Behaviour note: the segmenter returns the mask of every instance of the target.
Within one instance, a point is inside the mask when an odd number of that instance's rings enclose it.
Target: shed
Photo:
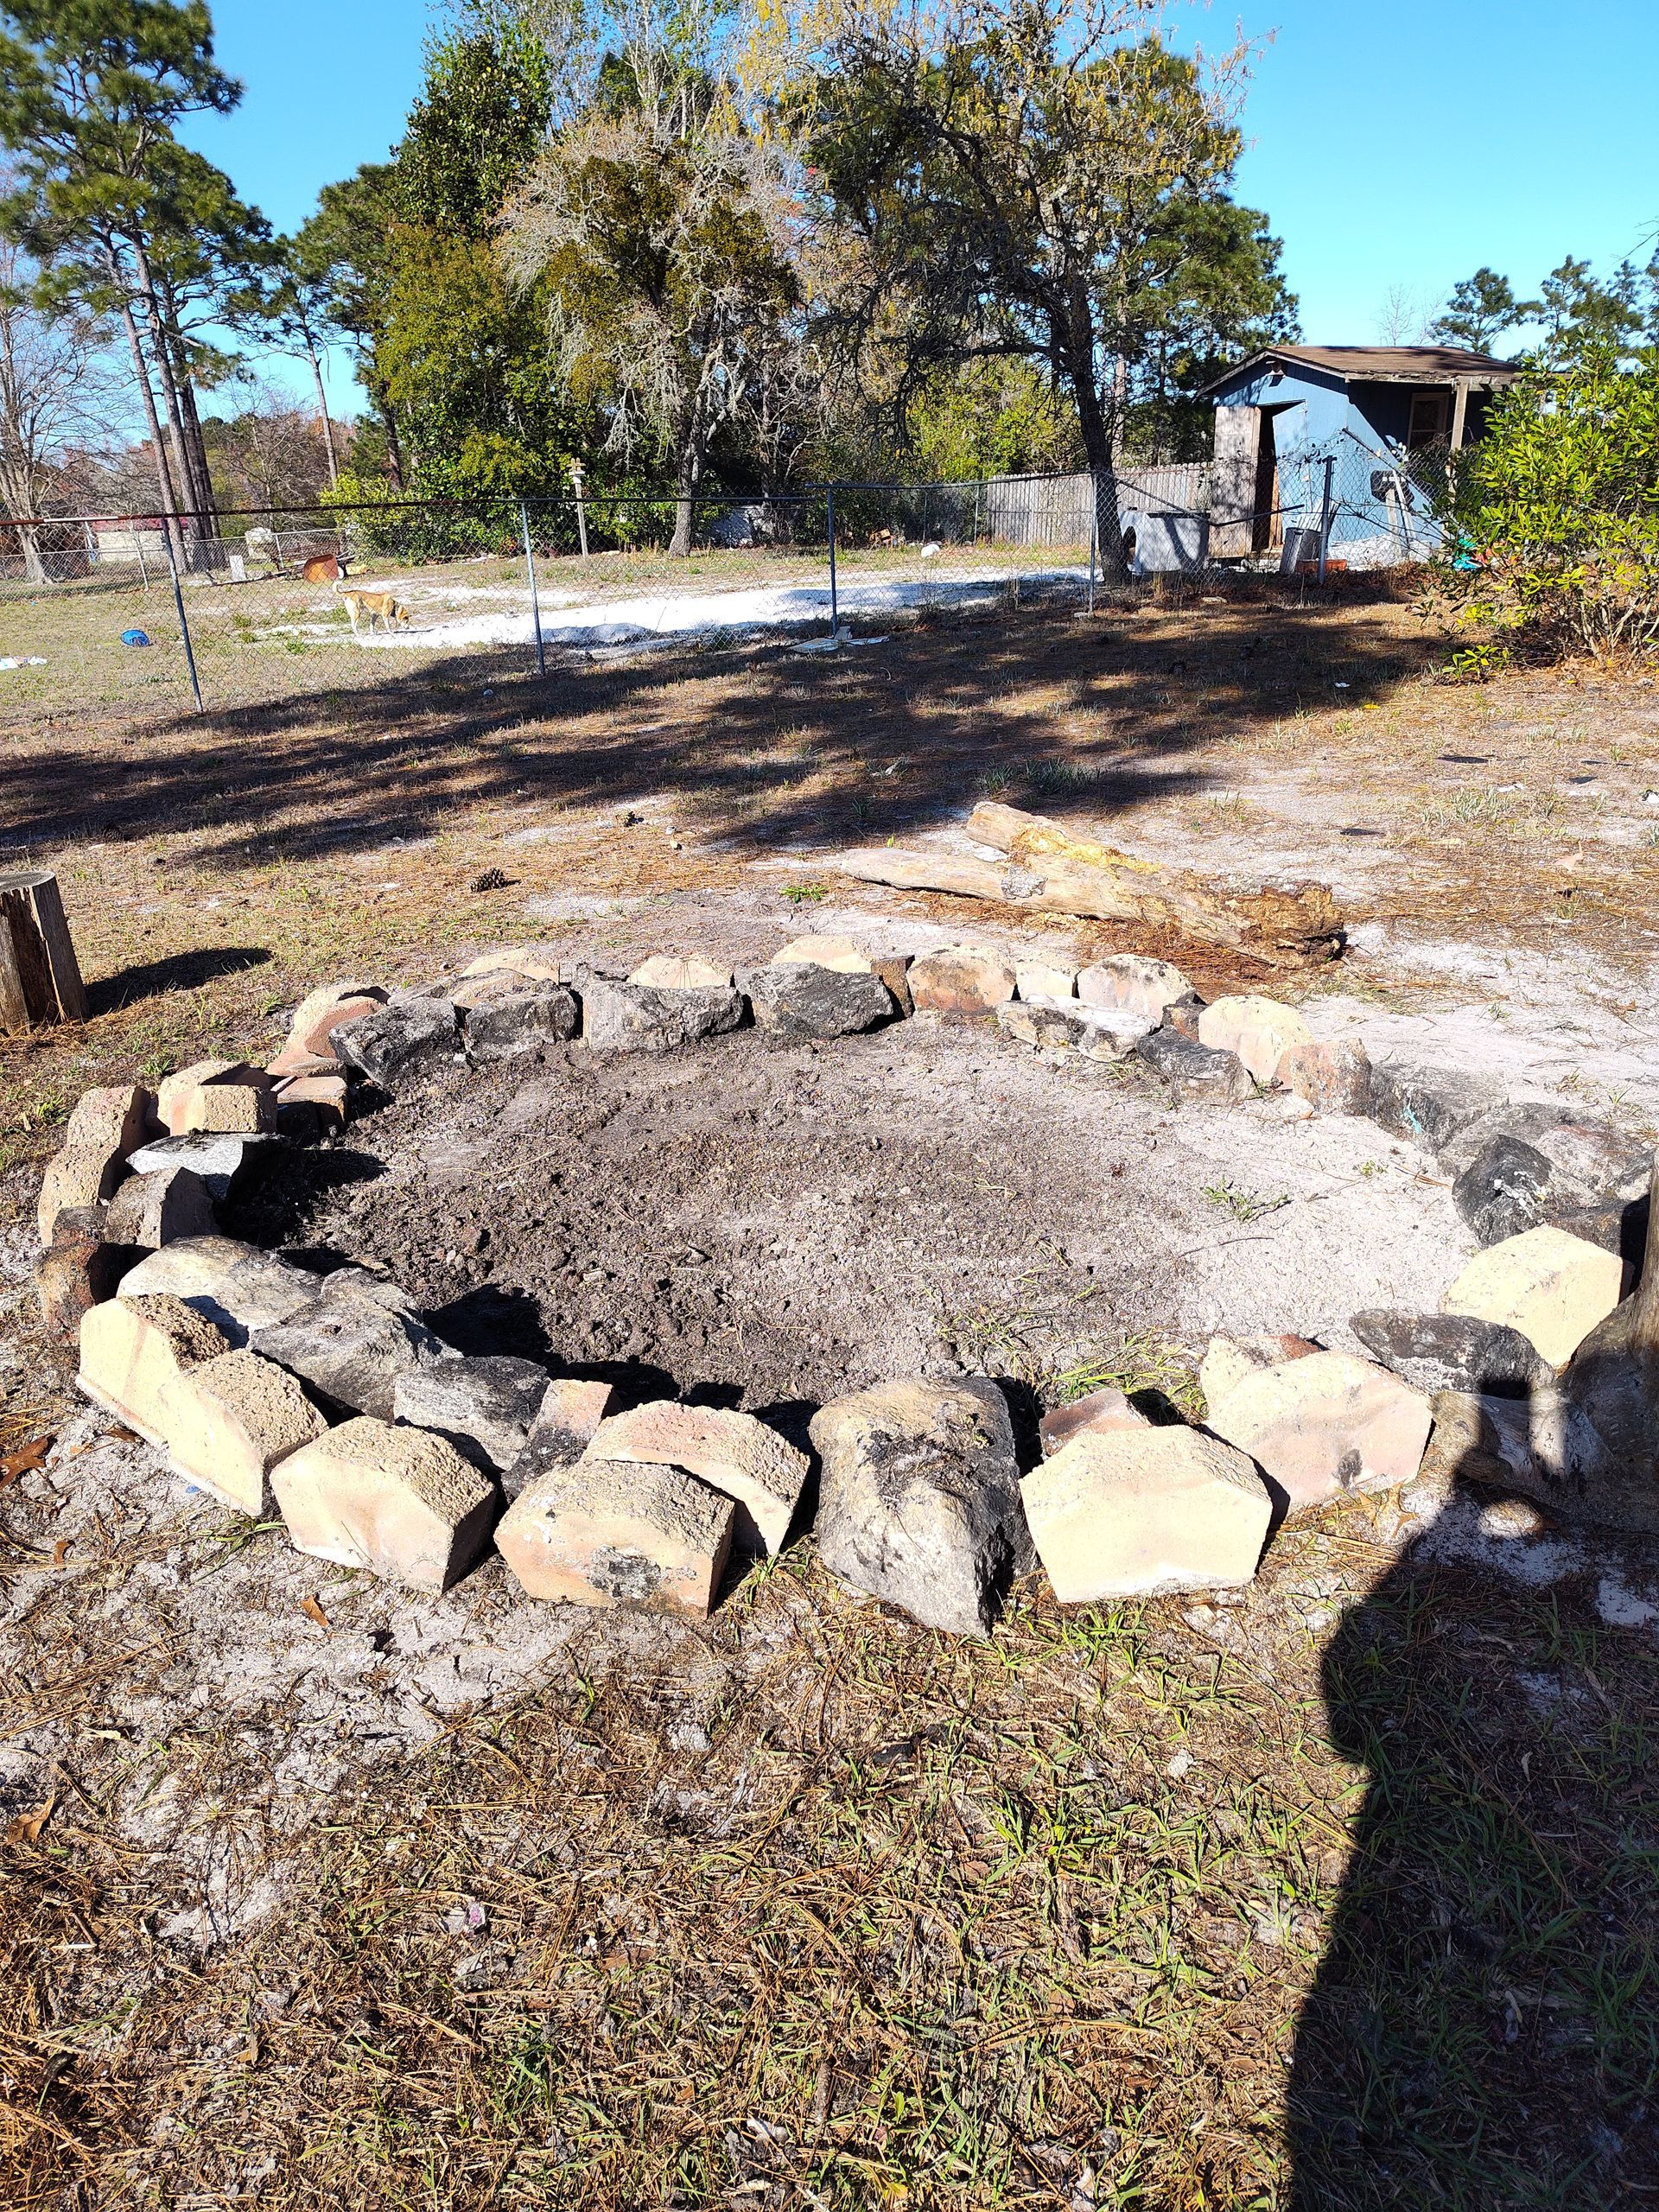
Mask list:
[[[1216,407],[1211,549],[1216,557],[1280,556],[1287,568],[1318,556],[1322,534],[1328,556],[1353,568],[1374,567],[1423,556],[1437,549],[1440,535],[1431,491],[1444,455],[1480,437],[1493,395],[1515,379],[1516,369],[1483,353],[1446,346],[1322,346],[1295,345],[1268,348],[1243,361],[1203,388]]]
[[[142,564],[149,560],[163,569],[166,564],[165,523],[162,517],[93,518],[86,526],[92,541],[91,550],[98,565]]]

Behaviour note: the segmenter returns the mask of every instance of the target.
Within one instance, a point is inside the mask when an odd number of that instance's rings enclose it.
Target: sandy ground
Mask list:
[[[1659,1705],[1659,1557],[1442,1494],[1357,1502],[1281,1536],[1243,1599],[1065,1615],[1033,1586],[990,1644],[969,1651],[847,1599],[798,1545],[773,1569],[746,1568],[706,1625],[515,1604],[498,1565],[431,1600],[326,1568],[175,1484],[153,1453],[84,1409],[38,1341],[27,1284],[38,1167],[86,1084],[275,1043],[304,988],[346,968],[416,982],[525,938],[618,968],[664,948],[753,962],[808,928],[908,952],[957,938],[1064,958],[1128,946],[1125,932],[851,884],[833,866],[844,843],[959,842],[974,798],[995,794],[1206,874],[1324,875],[1351,915],[1344,961],[1276,982],[1314,1026],[1656,1130],[1659,693],[1532,673],[1449,692],[1409,609],[1145,607],[1107,622],[906,633],[855,653],[561,664],[546,688],[451,669],[221,719],[22,718],[0,757],[16,859],[58,866],[95,999],[90,1024],[4,1048],[0,1445],[55,1435],[47,1462],[4,1483],[0,1807],[10,1830],[0,1953],[28,2003],[0,2054],[10,2085],[0,2152],[18,2203],[219,2201],[503,2203],[764,2202],[1346,2207],[1637,2202],[1651,2155],[1652,1786],[1641,1747]],[[457,1074],[357,1122],[346,1146],[240,1198],[233,1225],[301,1254],[381,1260],[458,1343],[763,1410],[793,1429],[823,1395],[899,1368],[1005,1376],[1021,1421],[1082,1372],[1181,1395],[1211,1330],[1290,1327],[1338,1344],[1361,1305],[1433,1306],[1472,1245],[1434,1165],[1363,1121],[1288,1122],[1273,1101],[1175,1111],[1135,1078],[929,1019],[815,1052],[739,1035],[681,1060],[597,1065],[577,1049],[510,1074]],[[1333,1993],[1328,2050],[1428,2087],[1374,2139],[1344,2059],[1307,2056],[1321,1989]],[[1208,994],[1262,980],[1199,948],[1166,945]]]
[[[1001,568],[994,559],[963,571],[947,561],[923,566],[918,578],[863,577],[850,572],[832,597],[828,575],[813,583],[769,584],[714,592],[677,591],[602,600],[555,591],[539,610],[540,636],[554,646],[596,647],[632,645],[652,639],[683,640],[707,632],[829,628],[833,605],[840,621],[868,624],[925,607],[965,610],[993,605],[1011,582],[1037,594],[1062,590],[1076,601],[1086,588],[1087,571],[1074,568]],[[534,643],[535,631],[526,592],[512,595],[520,602],[514,612],[437,620],[429,598],[416,590],[410,594],[410,625],[364,634],[361,642],[392,649],[441,650],[471,645],[521,646]]]
[[[1188,1377],[1211,1332],[1289,1329],[1352,1350],[1347,1317],[1361,1306],[1432,1310],[1474,1245],[1432,1163],[1362,1120],[1287,1121],[1274,1101],[1174,1110],[1151,1081],[927,1015],[886,1032],[826,1046],[776,1047],[749,1032],[683,1058],[594,1062],[577,1046],[531,1067],[448,1072],[354,1125],[346,1147],[286,1161],[237,1197],[226,1226],[316,1266],[367,1261],[406,1286],[458,1349],[510,1351],[613,1381],[620,1403],[677,1394],[757,1412],[804,1444],[805,1417],[829,1397],[898,1373],[993,1372],[1008,1379],[1027,1441],[1040,1391],[1113,1348],[1147,1374]],[[139,1758],[122,1785],[125,1835],[173,1855],[163,1936],[221,1943],[281,1904],[296,1838],[347,1773],[429,1744],[450,1713],[504,1711],[561,1669],[575,1636],[590,1665],[684,1671],[685,1631],[645,1617],[600,1620],[524,1602],[497,1560],[435,1600],[307,1560],[168,1477],[162,1459],[94,1410],[67,1420],[48,1465],[17,1484],[13,1507],[37,1512],[68,1556],[14,1579],[0,1622],[0,1669],[27,1681],[48,1650],[114,1631],[129,1656],[99,1704],[104,1724],[140,1745],[200,1719],[236,1732],[237,1773],[219,1775],[214,1819]],[[1595,1571],[1603,1618],[1640,1631],[1659,1630],[1659,1547],[1490,1539],[1475,1508],[1448,1504],[1437,1551],[1543,1590]],[[74,1750],[86,1716],[72,1712],[15,1732],[0,1751],[0,1817],[40,1802]],[[1396,1543],[1441,1512],[1438,1497],[1410,1520],[1385,1501],[1372,1533]],[[13,1236],[5,1249],[6,1300],[16,1315],[26,1297],[27,1238]],[[1243,1226],[1215,1194],[1223,1185],[1270,1209]]]

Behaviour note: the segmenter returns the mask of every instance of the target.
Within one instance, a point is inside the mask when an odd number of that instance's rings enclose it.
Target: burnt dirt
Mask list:
[[[346,1257],[382,1266],[415,1296],[441,1334],[466,1352],[509,1351],[613,1380],[624,1397],[677,1392],[753,1410],[810,1404],[899,1371],[950,1373],[985,1362],[989,1329],[1046,1357],[1077,1338],[1084,1306],[1091,1327],[1146,1328],[1167,1307],[1165,1205],[1147,1219],[1141,1185],[1158,1143],[1156,1104],[1107,1070],[1078,1071],[1055,1112],[1051,1071],[1024,1065],[996,1039],[963,1037],[910,1023],[881,1035],[781,1048],[751,1032],[690,1056],[599,1060],[578,1046],[505,1068],[453,1071],[354,1123],[338,1150],[289,1156],[230,1210],[230,1232],[327,1264]]]
[[[777,1046],[752,1030],[682,1056],[600,1058],[578,1046],[479,1071],[454,1067],[353,1124],[337,1150],[290,1154],[229,1209],[229,1232],[323,1266],[350,1259],[385,1268],[458,1350],[514,1353],[612,1381],[620,1402],[673,1392],[778,1417],[897,1374],[984,1372],[1031,1382],[1145,1336],[1188,1337],[1196,1348],[1215,1327],[1313,1325],[1340,1334],[1356,1306],[1415,1295],[1432,1305],[1468,1241],[1445,1190],[1423,1179],[1375,1125],[1332,1119],[1290,1127],[1267,1100],[1229,1109],[1180,1107],[1136,1064],[1031,1053],[985,1025],[925,1018],[831,1045]]]

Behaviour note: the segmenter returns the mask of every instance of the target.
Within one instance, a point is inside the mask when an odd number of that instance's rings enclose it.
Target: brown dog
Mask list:
[[[346,606],[354,636],[359,635],[359,615],[364,619],[369,633],[372,634],[376,620],[381,620],[389,632],[395,624],[409,625],[411,619],[408,611],[390,591],[353,588],[339,591],[339,595]]]

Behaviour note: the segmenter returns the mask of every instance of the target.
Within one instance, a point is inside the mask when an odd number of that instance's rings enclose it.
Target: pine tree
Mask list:
[[[242,207],[223,174],[177,143],[174,125],[189,114],[230,112],[242,89],[214,63],[212,19],[204,0],[0,0],[0,142],[16,156],[15,188],[0,206],[0,226],[42,264],[41,297],[53,305],[72,302],[118,318],[125,335],[153,448],[161,504],[178,557],[186,552],[181,516],[193,516],[195,535],[212,530],[211,499],[193,385],[207,357],[188,327],[193,306],[217,296],[263,245],[264,226],[255,212]]]

